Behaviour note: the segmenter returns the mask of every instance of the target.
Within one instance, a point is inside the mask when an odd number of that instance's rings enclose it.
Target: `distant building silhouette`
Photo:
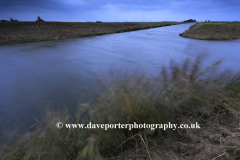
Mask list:
[[[45,21],[38,16],[38,20],[37,18],[36,22],[41,22]]]
[[[10,17],[10,21],[13,22],[19,22],[19,20],[15,19],[15,20]]]

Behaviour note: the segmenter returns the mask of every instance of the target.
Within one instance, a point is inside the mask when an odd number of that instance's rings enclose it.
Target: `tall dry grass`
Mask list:
[[[131,124],[135,122],[139,124],[147,123],[148,124],[159,124],[177,121],[175,117],[180,117],[190,112],[198,114],[206,113],[210,114],[214,109],[215,106],[219,106],[223,104],[231,108],[239,109],[240,86],[240,72],[236,73],[227,71],[219,72],[218,67],[222,61],[218,61],[209,67],[204,69],[201,66],[203,58],[198,56],[195,61],[188,59],[181,63],[171,62],[169,67],[162,67],[159,75],[155,77],[148,76],[148,74],[137,72],[131,74],[119,75],[112,75],[99,78],[100,93],[94,97],[94,101],[80,104],[76,111],[72,114],[49,109],[43,122],[36,121],[37,128],[35,131],[26,133],[15,145],[5,148],[1,148],[1,155],[2,159],[101,159],[104,157],[109,157],[114,156],[134,146],[136,142],[143,142],[147,150],[148,136],[155,136],[161,139],[172,134],[168,131],[164,131],[160,129],[153,130],[145,129],[109,129],[106,131],[102,129],[69,129],[63,128],[60,130],[55,127],[56,122],[61,122],[70,124],[75,123],[87,124],[90,122],[98,124]]]

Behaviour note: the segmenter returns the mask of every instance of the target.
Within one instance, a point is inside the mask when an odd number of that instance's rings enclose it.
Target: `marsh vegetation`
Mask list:
[[[114,33],[118,33],[132,31],[152,28],[159,27],[174,25],[183,23],[179,22],[153,22],[139,23],[135,22],[115,23],[105,23],[83,22],[49,22],[45,21],[44,23],[28,22],[20,22],[16,23],[10,22],[0,23],[0,43],[15,43],[30,42],[39,41],[54,40],[59,39],[74,38],[88,36],[94,36]],[[37,22],[42,22],[44,21],[40,17],[37,20]]]
[[[224,22],[226,23],[220,22],[199,22],[197,23],[184,32],[180,34],[180,36],[188,38],[198,39],[205,40],[225,40],[236,39],[240,39],[240,23],[238,22]]]
[[[101,87],[99,93],[93,97],[93,101],[83,101],[79,106],[75,112],[71,113],[64,111],[55,110],[51,108],[47,110],[43,122],[36,119],[35,130],[31,132],[27,132],[17,138],[11,146],[1,147],[1,158],[6,159],[107,159],[202,159],[211,159],[219,157],[226,159],[237,159],[240,155],[239,148],[240,142],[238,129],[240,120],[239,104],[240,92],[240,72],[235,73],[228,70],[220,72],[218,68],[222,61],[220,60],[207,68],[202,68],[201,65],[203,58],[199,56],[194,60],[187,59],[183,62],[179,63],[172,61],[169,66],[163,66],[159,75],[155,77],[137,71],[130,74],[116,74],[116,72],[112,72],[108,75],[96,77]],[[154,130],[144,129],[134,129],[130,131],[127,129],[110,129],[106,131],[102,129],[69,129],[63,128],[60,130],[55,127],[56,122],[86,124],[90,122],[100,124],[128,123],[149,124],[175,123],[179,124],[184,123],[193,123],[198,122],[202,129],[188,129],[166,130],[158,129]]]

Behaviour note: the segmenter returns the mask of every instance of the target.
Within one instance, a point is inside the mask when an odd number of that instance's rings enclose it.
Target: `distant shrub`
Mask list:
[[[6,20],[1,20],[1,22],[9,22]]]
[[[96,23],[104,23],[101,21],[96,21]]]

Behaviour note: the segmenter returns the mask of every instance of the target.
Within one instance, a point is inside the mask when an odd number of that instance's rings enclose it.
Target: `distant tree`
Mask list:
[[[6,20],[1,20],[1,22],[9,22]]]
[[[102,23],[102,21],[96,21],[96,23]]]
[[[196,20],[190,19],[188,20],[182,21],[185,22],[196,22]]]

